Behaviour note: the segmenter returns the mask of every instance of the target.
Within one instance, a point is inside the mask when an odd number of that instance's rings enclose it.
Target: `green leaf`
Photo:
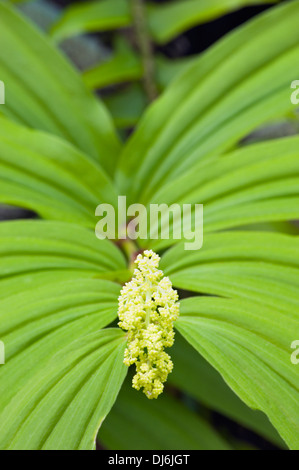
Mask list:
[[[291,351],[290,346],[299,327],[298,310],[282,311],[280,308],[283,301],[277,303],[277,307],[269,307],[261,302],[257,303],[248,300],[197,297],[181,301],[181,315],[175,326],[194,348],[208,360],[221,374],[227,383],[250,408],[258,409],[266,413],[273,424],[290,447],[297,450],[299,443],[299,427],[298,400],[299,396],[298,379],[298,369],[290,362]],[[263,280],[258,281],[263,285]]]
[[[290,137],[251,145],[232,152],[223,157],[215,156],[206,162],[199,162],[183,175],[159,188],[150,201],[164,200],[168,203],[187,201],[194,203],[204,202],[208,209],[214,207],[223,209],[230,206],[230,200],[234,199],[234,204],[274,197],[278,194],[274,189],[285,180],[295,179],[299,174],[299,152],[298,148],[299,142],[299,137]],[[280,193],[285,196],[293,194],[298,195],[299,191],[292,192],[286,187],[285,191]],[[270,188],[262,193],[261,188]]]
[[[291,447],[298,447],[298,406],[298,373],[290,360],[291,351],[290,346],[299,327],[298,309],[299,267],[299,239],[295,237],[274,233],[236,232],[229,232],[209,235],[205,237],[203,249],[195,252],[185,252],[183,243],[178,245],[163,255],[161,267],[176,287],[201,293],[226,298],[209,298],[203,297],[182,301],[182,315],[177,323],[177,328],[185,337],[222,375],[229,385],[247,405],[265,412],[280,434]]]
[[[123,89],[108,96],[103,98],[104,102],[109,110],[114,120],[115,125],[120,129],[133,127],[137,122],[146,107],[147,99],[145,94],[140,85],[135,83]]]
[[[0,2],[0,42],[3,46],[0,51],[0,75],[6,86],[6,105],[1,107],[1,111],[9,117],[30,127],[51,132],[66,139],[76,145],[90,157],[100,162],[106,170],[113,174],[116,158],[119,151],[119,144],[109,115],[101,103],[85,88],[81,78],[59,52],[55,50],[50,41],[14,11],[11,6]],[[31,73],[24,73],[25,69]]]
[[[132,389],[131,384],[127,381],[122,389],[116,403],[100,431],[98,440],[111,450],[180,450],[184,449],[189,450],[193,449],[206,450],[230,450],[229,444],[200,417],[185,407],[177,400],[172,398],[170,394],[163,394],[158,400],[150,401],[142,394]]]
[[[195,26],[215,19],[230,12],[246,6],[257,5],[272,4],[280,0],[183,0],[177,0],[160,5],[150,5],[149,10],[149,27],[153,37],[159,44],[164,44],[170,41],[183,32]]]
[[[173,372],[169,375],[168,382],[172,384],[212,410],[228,417],[238,423],[253,431],[279,447],[284,447],[285,445],[274,428],[270,423],[267,417],[259,411],[251,409],[243,403],[233,391],[226,384],[219,373],[185,341],[179,333],[176,333],[174,346],[171,350],[171,355],[174,366]]]
[[[161,90],[164,90],[178,75],[183,73],[188,67],[195,62],[199,58],[196,56],[190,56],[179,58],[174,59],[170,59],[160,54],[156,58],[156,77],[157,83]]]
[[[131,275],[126,271],[126,262],[120,250],[113,245],[110,241],[98,240],[93,232],[76,225],[63,223],[42,221],[15,221],[11,222],[1,222],[0,227],[0,299],[31,288],[35,288],[60,280],[75,281],[86,278],[100,278],[117,281],[123,275],[126,281]]]
[[[132,83],[126,87],[109,95],[102,98],[109,111],[113,118],[116,127],[120,129],[133,128],[138,122],[146,108],[147,100],[146,94],[140,83]],[[90,83],[96,88],[101,83],[110,81],[123,81],[131,78],[134,81],[142,76],[142,70],[136,68],[137,62],[129,58],[129,62],[121,63],[117,63],[122,60],[115,56],[110,62],[99,65],[95,70],[94,80]],[[163,91],[175,77],[186,69],[190,63],[194,62],[195,57],[172,60],[161,55],[156,58],[156,79],[158,87]],[[112,64],[122,66],[121,70],[116,71]],[[101,74],[104,72],[105,77]]]
[[[51,35],[56,41],[60,41],[71,36],[88,32],[113,30],[127,26],[132,22],[129,2],[126,0],[98,0],[96,1],[73,4],[65,9],[62,16],[59,20],[53,27],[51,31]]]
[[[112,58],[84,72],[83,78],[87,86],[92,89],[98,89],[103,88],[109,85],[112,85],[124,82],[137,80],[141,78],[143,74],[143,69],[141,60],[125,40],[118,38],[115,47],[115,53]]]
[[[91,227],[95,227],[95,209],[102,201],[117,206],[117,196],[113,184],[98,164],[90,159],[68,143],[56,137],[22,127],[9,121],[4,118],[0,118],[0,182],[0,202],[28,208],[36,212],[42,217],[57,220],[69,221]]]
[[[299,306],[297,291],[299,284],[299,238],[276,233],[237,232],[239,231],[206,235],[203,247],[200,251],[184,252],[184,244],[180,244],[167,252],[162,258],[161,267],[165,273],[169,276],[176,287],[201,293],[216,295],[239,299],[250,300],[261,303],[275,309],[279,308],[283,312],[288,314]]]
[[[204,163],[200,162],[192,167],[189,171],[160,188],[151,198],[150,204],[179,204],[182,210],[184,204],[192,204],[192,215],[194,215],[194,205],[200,203],[204,204],[204,232],[208,233],[213,231],[239,227],[243,225],[280,221],[285,221],[299,218],[299,138],[293,137],[249,146],[222,157],[215,157]],[[148,243],[154,249],[160,249],[179,242],[171,237],[167,240],[151,240],[148,233]],[[162,221],[158,220],[155,224],[151,222],[151,238],[158,238],[161,228]]]
[[[0,370],[0,386],[1,394],[0,415],[5,431],[0,437],[0,449],[92,449],[98,429],[114,402],[126,373],[126,369],[122,362],[125,344],[125,336],[117,329],[100,330],[115,318],[117,310],[117,299],[120,287],[107,281],[95,280],[80,280],[68,282],[56,282],[41,288],[35,288],[0,301],[0,315],[1,321],[0,336],[6,347],[6,363]]]
[[[290,98],[290,84],[299,71],[298,65],[299,53],[298,41],[299,37],[297,18],[299,11],[299,2],[296,0],[270,10],[233,32],[201,56],[198,60],[173,82],[161,98],[156,101],[145,114],[137,130],[125,147],[121,157],[117,174],[117,182],[122,193],[129,193],[131,202],[149,201],[152,195],[167,182],[191,168],[199,160],[227,152],[252,130],[272,118],[283,115],[293,108]]]

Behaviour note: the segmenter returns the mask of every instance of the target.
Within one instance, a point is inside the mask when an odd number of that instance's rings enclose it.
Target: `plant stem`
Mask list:
[[[148,32],[148,28],[146,16],[146,8],[143,0],[132,0],[132,4],[134,23],[135,34],[139,50],[141,54],[144,72],[143,79],[145,91],[150,102],[154,101],[157,97],[158,93],[155,81],[155,66],[153,46]]]
[[[132,259],[133,261],[135,257],[137,252],[138,252],[138,249],[135,243],[132,241],[128,239],[127,239],[121,243],[121,246],[129,261],[131,263]]]

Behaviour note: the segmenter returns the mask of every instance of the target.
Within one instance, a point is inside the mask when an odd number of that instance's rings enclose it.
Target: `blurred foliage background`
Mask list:
[[[125,136],[136,124],[149,102],[153,101],[178,74],[182,72],[202,52],[230,31],[255,16],[283,0],[153,0],[149,1],[125,0],[72,1],[68,0],[14,0],[25,14],[29,16],[51,36],[57,45],[63,49],[82,72],[84,80],[88,87],[99,93],[112,115],[121,135]],[[269,130],[276,135],[289,135],[297,132],[298,127],[295,122]]]

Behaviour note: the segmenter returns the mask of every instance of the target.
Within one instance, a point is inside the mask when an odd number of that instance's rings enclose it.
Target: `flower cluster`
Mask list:
[[[139,255],[136,260],[137,267],[134,272],[134,278],[123,287],[119,300],[119,308],[118,313],[120,321],[119,326],[128,332],[128,346],[125,352],[124,363],[128,366],[136,363],[136,374],[133,379],[133,387],[138,390],[142,388],[148,399],[157,398],[163,391],[165,381],[173,368],[173,364],[169,355],[164,351],[164,347],[172,347],[174,340],[173,322],[178,318],[179,312],[178,294],[172,287],[171,281],[167,277],[163,277],[163,272],[158,269],[160,257],[152,251],[145,251],[143,255]]]

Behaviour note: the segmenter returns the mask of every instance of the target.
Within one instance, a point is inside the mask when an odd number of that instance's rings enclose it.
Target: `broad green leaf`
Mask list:
[[[271,185],[292,177],[296,178],[299,174],[299,137],[290,137],[251,145],[229,153],[224,157],[215,156],[206,162],[199,162],[183,175],[164,185],[153,195],[150,202],[162,200],[168,203],[174,202],[178,203],[187,201],[191,203],[214,203],[219,199],[224,202],[222,208],[227,207],[231,196],[235,202],[245,202],[259,199],[255,192],[255,187],[259,185]],[[270,191],[268,195],[261,194],[260,199],[264,199],[275,196],[275,191],[272,195]],[[238,192],[245,197],[237,199]],[[286,187],[284,195],[289,195]]]
[[[167,252],[162,259],[161,266],[165,273],[169,276],[176,287],[196,292],[233,298],[238,299],[251,300],[281,311],[288,315],[299,307],[298,291],[299,281],[299,241],[297,237],[274,233],[236,232],[228,232],[205,236],[202,250],[189,252],[184,250],[184,244],[180,244]]]
[[[126,281],[130,275],[126,270],[126,264],[123,254],[110,241],[98,240],[93,232],[76,225],[63,223],[43,221],[14,221],[12,222],[1,222],[0,230],[0,298],[9,296],[30,288],[36,288],[58,280],[77,280],[85,278],[102,278],[116,281],[124,275]]]
[[[212,267],[207,268],[188,270],[179,273],[172,277],[174,285],[183,289],[220,296],[234,298],[254,300],[255,302],[267,305],[271,308],[278,309],[286,315],[294,310],[298,311],[299,306],[298,295],[298,269],[294,271],[269,265],[258,268],[254,271],[254,262],[249,266],[245,264],[236,263],[231,266],[230,264],[222,266],[216,264],[214,272]],[[271,278],[271,272],[275,271],[275,275]],[[288,286],[288,279],[290,283]]]
[[[238,231],[234,232],[219,233],[206,235],[203,248],[197,251],[185,251],[183,242],[166,252],[163,256],[161,263],[162,269],[166,269],[169,275],[179,271],[204,264],[219,262],[234,262],[251,261],[269,263],[296,269],[299,267],[299,237],[291,236],[275,233],[263,232],[259,233],[255,232],[243,232]]]
[[[288,222],[268,222],[257,224],[246,225],[242,226],[242,230],[255,231],[276,232],[285,234],[290,235],[298,235],[299,233],[299,229],[296,223],[296,221],[290,221]]]
[[[181,301],[181,315],[175,326],[196,350],[207,359],[221,374],[228,384],[249,407],[265,412],[283,438],[292,449],[298,449],[299,423],[298,401],[299,397],[299,373],[297,367],[291,363],[291,352],[290,345],[294,340],[299,327],[299,321],[298,310],[281,311],[279,302],[277,308],[247,300],[216,298],[196,297]]]
[[[280,197],[274,198],[258,203],[251,203],[245,204],[236,210],[224,210],[220,217],[212,217],[209,221],[210,230],[217,230],[225,228],[237,227],[246,224],[267,221],[279,221],[297,219],[299,212],[299,197],[285,197]],[[290,181],[290,186],[289,190],[294,192],[298,190],[298,186],[299,180],[298,179]],[[281,191],[283,191],[283,186],[287,181],[280,186]]]
[[[6,363],[0,370],[0,380],[1,400],[0,409],[1,423],[5,431],[0,437],[0,449],[92,449],[98,429],[114,402],[126,373],[126,369],[122,362],[125,344],[125,336],[117,329],[100,330],[116,317],[119,286],[108,281],[96,280],[80,280],[68,282],[59,282],[18,294],[0,301],[0,315],[1,321],[0,336],[6,347]]]
[[[121,38],[119,38],[115,47],[115,53],[112,58],[84,72],[83,78],[87,86],[93,89],[100,88],[124,82],[137,80],[141,78],[143,74],[143,69],[141,60],[129,45]]]
[[[243,331],[237,330],[241,323],[251,337],[251,353],[261,356],[263,348],[265,356],[276,353],[272,346],[277,344],[278,336],[285,351],[284,373],[288,374],[290,363],[290,345],[298,328],[299,249],[298,238],[275,233],[235,232],[206,235],[203,248],[196,252],[185,252],[183,243],[170,250],[163,257],[161,266],[176,287],[205,294],[225,296],[227,299],[203,298],[194,300],[196,307],[196,320],[189,320],[194,332],[206,335],[205,320],[208,328],[213,328],[218,305],[230,312],[231,319],[217,317],[214,333],[207,333],[213,344],[222,345],[221,331],[223,327],[226,342],[240,342],[243,338]],[[255,387],[255,382],[250,388],[246,385],[246,392],[235,384],[243,384],[243,379],[236,375],[229,379],[215,358],[211,359],[210,350],[206,349],[204,340],[200,339],[202,347],[194,340],[189,325],[185,328],[184,316],[178,322],[179,331],[200,351],[202,355],[218,369],[235,392],[250,406],[264,411],[289,445],[294,446],[297,438],[295,433],[293,440],[291,435],[294,425],[292,416],[294,404],[291,399],[283,419],[281,415],[288,400],[286,388],[284,401],[282,394],[281,414],[276,414],[267,403],[272,395],[266,391],[262,394],[259,387]],[[231,351],[226,350],[221,353],[231,364],[235,364],[253,381],[263,384],[268,381],[268,365],[264,369],[262,359],[260,365],[254,364],[248,373],[246,367]],[[273,358],[273,367],[276,374],[282,374],[283,364],[279,354]],[[246,345],[244,339],[244,352],[240,346],[240,358],[249,347],[246,338]],[[270,378],[269,389],[274,388],[274,378]],[[295,369],[291,369],[297,377],[298,388],[298,374]],[[230,344],[229,348],[236,349],[236,344]],[[186,303],[182,301],[183,316]],[[253,375],[256,368],[261,375]],[[254,334],[259,335],[254,344]],[[229,339],[226,330],[231,330]],[[276,386],[278,396],[281,391]],[[247,362],[252,363],[251,355]],[[290,392],[293,397],[297,395]],[[277,400],[277,396],[272,399]]]
[[[243,403],[233,391],[226,384],[219,373],[183,339],[181,335],[177,332],[175,338],[175,342],[171,351],[171,355],[174,365],[173,372],[169,375],[168,382],[172,384],[212,410],[222,414],[262,436],[269,441],[280,447],[284,447],[285,445],[274,428],[270,423],[267,417],[259,411],[251,409]]]
[[[109,115],[103,106],[85,87],[79,74],[74,70],[63,56],[54,48],[49,40],[20,16],[7,4],[0,2],[0,41],[2,45],[0,53],[0,75],[6,86],[6,105],[1,107],[1,112],[13,119],[30,127],[50,132],[66,139],[86,152],[88,156],[100,162],[106,170],[112,174],[115,166],[115,162],[119,151],[119,144]]]
[[[56,137],[39,131],[31,130],[13,123],[4,118],[0,118],[0,202],[28,208],[36,212],[42,217],[56,220],[60,220],[77,223],[93,228],[95,224],[95,208],[102,202],[117,205],[117,196],[113,185],[109,178],[99,165],[68,143]]]
[[[126,382],[123,387],[116,403],[100,430],[98,438],[100,442],[110,449],[117,450],[190,450],[194,449],[205,450],[230,450],[229,444],[200,417],[185,407],[177,400],[165,393],[157,400],[149,401],[144,395],[133,390],[130,383]]]
[[[234,228],[241,229],[248,224],[271,223],[275,221],[286,221],[298,219],[299,215],[299,197],[286,197],[282,196],[266,200],[256,201],[238,205],[234,208],[229,208],[214,214],[210,215],[209,209],[204,210],[203,223],[203,227],[206,233],[219,230]],[[165,237],[161,239],[160,228],[161,223],[155,223],[152,227],[153,238],[151,240],[148,233],[148,241],[140,240],[140,247],[150,247],[154,250],[158,251],[178,243],[184,236],[184,232],[182,228],[182,221],[178,217],[176,227],[181,230],[181,236],[180,240],[174,238],[174,234],[171,232],[173,228],[173,222],[170,223],[170,237],[167,232]],[[295,182],[287,180],[279,186],[282,192],[287,189],[298,191],[299,178]],[[168,223],[169,218],[167,212],[164,219]],[[290,188],[285,187],[287,183],[291,183]],[[183,214],[183,209],[180,205],[181,214]],[[194,221],[192,221],[193,226],[193,230],[197,230],[194,227]],[[260,187],[256,187],[257,193]],[[198,240],[202,236],[199,233]],[[258,224],[256,229],[260,230]],[[193,231],[193,241],[195,236]],[[191,215],[193,216],[193,209]],[[156,241],[154,237],[158,238]]]
[[[65,9],[61,18],[53,27],[51,31],[51,34],[55,41],[60,41],[68,37],[79,34],[88,32],[112,30],[127,26],[132,22],[129,0],[97,0],[90,2],[84,2],[71,5]]]
[[[299,1],[296,0],[270,10],[234,31],[205,53],[191,66],[173,82],[161,98],[156,101],[145,114],[137,130],[124,149],[119,164],[117,180],[121,193],[130,193],[130,202],[150,201],[152,195],[167,182],[186,171],[201,159],[207,159],[214,155],[225,153],[238,143],[243,137],[263,123],[275,117],[283,115],[295,107],[290,101],[290,84],[299,71],[298,63],[299,55],[299,32],[297,22],[299,11]]]
[[[270,4],[276,3],[280,0],[176,0],[160,5],[150,5],[149,12],[149,28],[154,38],[158,43],[163,44],[168,42],[185,31],[195,26],[215,19],[232,11],[248,6]]]
[[[1,337],[7,344],[8,359],[23,353],[26,346],[33,345],[43,336],[45,337],[56,328],[63,326],[85,316],[88,324],[97,318],[102,328],[112,322],[117,316],[118,297],[120,290],[120,285],[105,280],[91,279],[78,279],[65,281],[54,281],[50,284],[36,288],[33,286],[27,290],[1,300]],[[1,403],[5,402],[6,398],[4,396]],[[7,391],[6,396],[12,392]],[[52,344],[48,344],[49,350]],[[21,375],[25,371],[20,371]]]
[[[204,233],[238,227],[243,225],[279,221],[285,221],[299,218],[299,138],[293,137],[249,146],[222,157],[215,157],[204,163],[200,162],[189,171],[165,185],[152,196],[150,203],[171,205],[179,204],[182,212],[184,204],[192,204],[192,214],[194,214],[194,205],[200,203],[204,205]],[[148,233],[149,242],[141,242],[142,246],[147,243],[154,249],[160,249],[178,242],[171,237],[167,240],[154,240],[154,235],[160,239],[161,219],[150,225],[151,241]]]

